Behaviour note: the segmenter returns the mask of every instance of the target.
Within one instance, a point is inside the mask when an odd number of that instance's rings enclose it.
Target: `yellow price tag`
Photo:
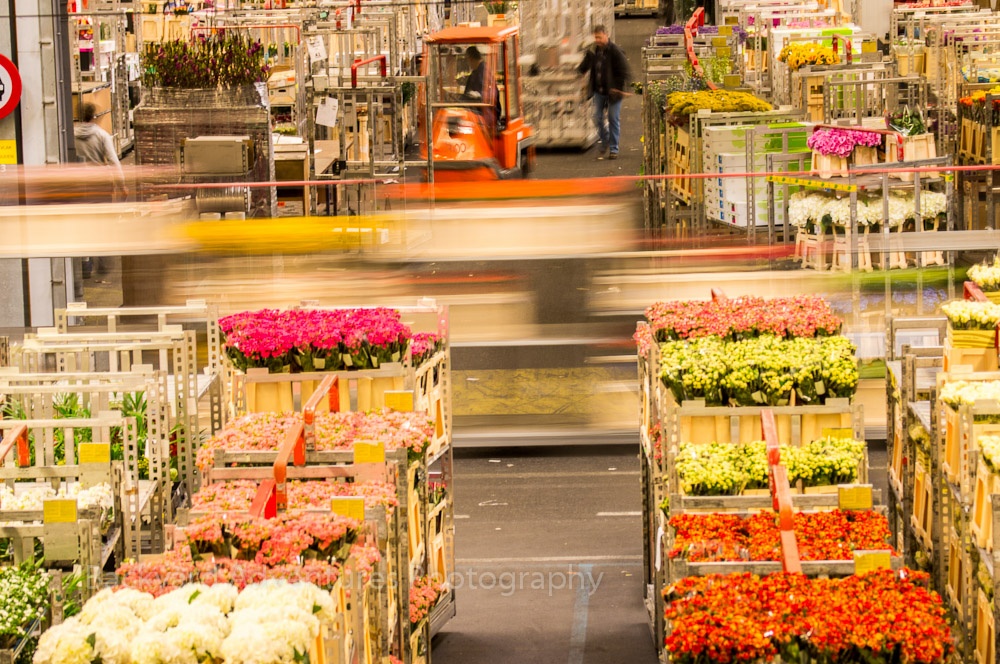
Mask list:
[[[373,443],[367,442],[355,442],[353,446],[354,460],[354,464],[371,463],[385,463],[385,447],[384,442]]]
[[[731,25],[724,25],[719,27],[718,34],[723,37],[728,37],[733,34],[733,30]]]
[[[80,443],[78,450],[78,458],[80,464],[107,464],[111,462],[110,451],[110,444],[104,443]]]
[[[891,569],[891,556],[889,551],[854,551],[855,574],[861,574],[873,571],[887,569]]]
[[[335,497],[331,499],[331,509],[334,514],[359,521],[364,521],[364,510],[365,508],[364,499],[359,497]]]
[[[0,140],[0,164],[17,164],[17,147],[16,140]]]
[[[829,437],[841,439],[853,439],[854,435],[853,429],[848,427],[842,428],[822,428],[822,437]]]
[[[385,406],[390,409],[400,412],[412,412],[414,409],[414,393],[411,391],[386,391],[384,396],[385,400]]]
[[[720,47],[724,47],[728,46],[728,41],[725,37],[719,36],[721,37],[712,37],[712,43],[713,47],[719,48]]]
[[[742,84],[741,77],[737,74],[729,74],[723,76],[723,86],[729,88],[734,88],[738,87]]]
[[[74,499],[52,499],[43,501],[43,523],[49,524],[62,523],[73,523],[77,521],[77,501]]]
[[[838,492],[838,505],[841,510],[867,510],[873,508],[873,500],[872,487],[865,485],[857,485],[855,486],[840,486]]]
[[[864,41],[861,45],[861,53],[873,53],[877,52],[877,44],[873,41]]]
[[[739,17],[734,15],[730,15],[725,17],[725,26],[731,26],[738,25],[739,21]]]
[[[732,57],[731,47],[727,46],[723,47],[716,48],[716,56],[723,58],[728,58]]]

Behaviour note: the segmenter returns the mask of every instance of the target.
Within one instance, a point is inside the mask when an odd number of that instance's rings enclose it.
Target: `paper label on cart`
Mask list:
[[[873,571],[891,569],[891,556],[889,551],[854,551],[855,574],[858,575]]]
[[[331,509],[334,514],[359,521],[364,521],[364,510],[365,506],[363,498],[353,497],[335,497],[331,499]]]
[[[717,48],[724,47],[728,46],[728,41],[725,37],[719,36],[721,37],[712,37],[712,45]]]
[[[853,429],[848,427],[844,428],[823,428],[821,431],[822,437],[827,438],[846,439],[854,437]]]
[[[17,145],[16,140],[0,140],[0,164],[17,164]]]
[[[307,46],[311,62],[315,63],[320,62],[324,62],[328,60],[325,41],[322,36],[316,35],[308,38],[307,42]]]
[[[373,463],[385,463],[385,447],[384,442],[357,442],[353,444],[354,464]]]
[[[739,16],[730,15],[725,17],[725,25],[730,26],[738,25],[739,21]]]
[[[717,57],[724,58],[730,58],[732,54],[731,47],[727,46],[722,47],[717,47],[716,52]]]
[[[728,74],[723,76],[723,86],[729,88],[733,88],[740,87],[742,83],[741,78],[738,74]]]
[[[818,381],[814,383],[814,388],[817,395],[821,396],[826,393],[825,387],[825,383],[822,381]]]
[[[80,464],[107,464],[111,462],[110,451],[110,445],[106,443],[81,443],[78,447],[78,458]]]
[[[838,492],[838,507],[843,510],[867,510],[873,507],[872,486],[840,486]]]
[[[400,412],[412,412],[414,409],[414,393],[411,391],[404,390],[402,391],[387,391],[384,393],[385,405],[389,409]]]
[[[332,97],[324,97],[320,102],[316,114],[316,124],[331,127],[336,127],[337,123],[339,106],[339,99]]]
[[[731,36],[733,33],[733,29],[731,25],[722,25],[724,26],[719,26],[718,33],[720,36],[725,37]]]
[[[877,52],[877,47],[876,42],[872,41],[863,41],[861,45],[861,53],[873,53]]]
[[[52,499],[43,501],[43,523],[73,523],[77,521],[77,503],[76,499]]]

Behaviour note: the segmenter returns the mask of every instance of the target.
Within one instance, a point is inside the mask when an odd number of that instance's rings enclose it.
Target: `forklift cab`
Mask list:
[[[420,116],[432,118],[431,138],[434,179],[440,181],[489,180],[522,176],[528,172],[533,155],[534,132],[524,122],[518,66],[518,31],[515,27],[464,27],[448,28],[425,38],[424,69],[431,112]],[[423,158],[428,157],[425,139],[421,149]],[[427,131],[422,128],[420,136],[424,139]]]

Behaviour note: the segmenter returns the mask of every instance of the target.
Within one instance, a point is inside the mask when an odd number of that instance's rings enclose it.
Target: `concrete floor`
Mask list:
[[[642,602],[642,543],[639,470],[636,447],[587,448],[584,453],[567,448],[460,450],[455,464],[457,573],[455,578],[457,614],[434,639],[431,656],[436,664],[486,662],[492,664],[657,662]]]

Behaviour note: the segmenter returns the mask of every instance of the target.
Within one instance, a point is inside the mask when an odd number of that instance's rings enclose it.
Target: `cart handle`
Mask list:
[[[380,73],[384,79],[387,75],[387,57],[384,53],[364,60],[358,59],[351,65],[351,78],[352,88],[357,88],[357,68],[371,63],[376,61],[380,61]]]
[[[315,450],[315,412],[324,397],[327,397],[329,413],[339,411],[340,400],[339,389],[339,378],[334,374],[327,375],[306,403],[303,409],[304,435],[304,441],[305,449]]]
[[[831,34],[832,50],[835,56],[838,52],[838,42],[844,42],[844,50],[847,64],[853,64],[853,51],[851,39],[844,35],[838,34]]]
[[[769,468],[769,479],[774,510],[778,513],[782,553],[783,568],[785,572],[802,573],[801,563],[794,531],[794,520],[790,487],[786,467],[780,464],[780,448],[773,411],[765,408],[761,413],[762,432],[766,443]]]
[[[713,82],[707,79],[698,59],[694,52],[693,43],[694,35],[700,26],[704,25],[704,8],[699,7],[694,12],[684,27],[684,41],[687,58],[691,65],[696,75],[700,76],[706,83],[710,90],[717,90],[718,88]]]
[[[286,433],[273,468],[275,485],[274,489],[276,506],[277,511],[287,509],[287,471],[288,461],[291,457],[295,466],[305,466],[305,450],[304,423],[297,423]]]
[[[268,479],[263,481],[259,486],[251,506],[250,511],[251,516],[269,519],[277,517],[277,505],[276,482],[272,479]]]
[[[28,444],[28,429],[26,424],[21,424],[14,428],[9,430],[0,443],[0,466],[3,466],[6,458],[16,443],[17,446],[17,465],[20,467],[27,467],[30,463],[30,456]]]

